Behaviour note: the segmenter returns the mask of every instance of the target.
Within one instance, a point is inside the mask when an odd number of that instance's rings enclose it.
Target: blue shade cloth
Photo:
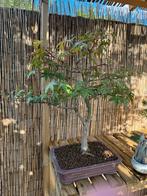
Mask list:
[[[147,26],[147,9],[145,10],[144,8],[144,10],[138,7],[134,10],[130,12],[128,4],[122,7],[117,6],[117,4],[114,6],[103,5],[102,3],[95,2],[91,3],[77,0],[49,0],[49,13],[55,13],[59,15],[77,16],[82,16],[87,17],[104,19],[109,20],[113,20],[122,22],[127,23],[132,23],[141,24]]]

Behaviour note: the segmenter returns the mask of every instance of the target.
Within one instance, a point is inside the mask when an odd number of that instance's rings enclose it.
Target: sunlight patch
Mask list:
[[[16,120],[11,118],[6,118],[2,120],[3,127],[4,126],[9,126],[11,124],[16,124]]]

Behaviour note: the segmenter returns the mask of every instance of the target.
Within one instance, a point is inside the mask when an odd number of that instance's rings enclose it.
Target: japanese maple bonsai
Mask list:
[[[23,98],[27,100],[28,103],[42,103],[55,106],[55,107],[67,109],[72,110],[76,113],[80,120],[83,126],[81,141],[81,154],[88,156],[93,156],[93,152],[89,149],[88,142],[88,134],[91,120],[92,116],[91,101],[101,96],[102,97],[117,104],[121,104],[128,105],[133,99],[133,94],[129,87],[129,72],[121,69],[117,70],[113,70],[109,64],[97,63],[102,61],[102,57],[106,57],[106,53],[110,44],[109,36],[111,36],[100,30],[95,31],[86,33],[82,35],[77,36],[73,36],[68,39],[66,38],[57,44],[57,46],[54,50],[49,49],[44,49],[39,41],[34,44],[34,50],[27,72],[27,78],[28,80],[32,79],[36,77],[40,77],[46,81],[41,91],[37,92],[29,82],[27,88],[19,91],[16,95],[17,99]],[[84,116],[80,113],[79,108],[79,100],[82,100],[86,107],[86,111]],[[108,66],[109,72],[104,72],[102,68]],[[68,108],[67,103],[70,100],[72,100],[72,106]],[[74,59],[74,65],[69,64],[71,59]],[[105,61],[109,62],[106,58]]]

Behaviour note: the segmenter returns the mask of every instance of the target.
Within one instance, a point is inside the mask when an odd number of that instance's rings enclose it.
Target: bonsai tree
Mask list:
[[[128,105],[133,99],[133,94],[129,87],[129,72],[124,70],[111,70],[111,66],[107,64],[99,63],[97,62],[102,62],[102,57],[106,55],[110,42],[109,35],[104,32],[100,30],[95,31],[86,33],[82,35],[76,36],[71,36],[69,39],[65,38],[60,42],[59,42],[54,50],[49,49],[44,49],[41,45],[40,41],[34,42],[34,50],[26,75],[28,80],[38,79],[42,78],[46,81],[41,92],[36,91],[31,82],[28,82],[28,86],[24,90],[19,90],[16,94],[16,99],[26,99],[28,103],[42,103],[60,108],[60,107],[68,110],[73,110],[79,118],[83,126],[81,144],[81,149],[82,153],[91,154],[89,151],[87,138],[91,120],[92,114],[91,101],[101,96],[117,104],[121,104]],[[82,100],[85,105],[86,111],[84,116],[80,113],[79,108],[79,100]],[[109,66],[109,72],[104,72],[101,66]],[[72,102],[72,106],[68,108],[67,103],[70,99]],[[70,61],[74,62],[72,66]],[[105,56],[105,60],[108,61]]]

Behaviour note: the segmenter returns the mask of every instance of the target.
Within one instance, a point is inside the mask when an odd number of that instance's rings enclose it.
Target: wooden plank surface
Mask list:
[[[120,155],[122,157],[123,163],[122,163],[117,166],[118,174],[123,180],[126,184],[127,185],[127,189],[129,192],[132,188],[133,185],[133,187],[139,183],[139,181],[138,176],[137,178],[135,174],[134,176],[134,170],[130,168],[131,166],[128,160],[130,159],[129,157],[125,155],[125,153],[121,152],[123,151],[119,149],[118,146],[116,146],[112,143],[104,136],[98,136],[97,138],[102,142],[104,142],[110,149],[114,151],[114,153],[116,153]],[[130,167],[128,167],[128,162],[129,164]],[[126,165],[126,161],[127,159],[127,163]]]
[[[128,148],[134,151],[137,145],[138,144],[129,138],[125,136],[127,135],[121,134],[114,134],[115,137],[122,142],[125,146],[130,147]]]
[[[124,142],[125,140],[124,144],[125,146],[125,141],[126,142],[128,146],[132,147],[132,145],[137,146],[137,144],[136,139],[132,139],[135,138],[131,136],[135,136],[136,133],[138,136],[138,131],[137,133],[133,132],[132,133],[128,133],[118,134],[117,138],[118,137],[119,138],[120,136],[118,135],[121,135],[121,138],[122,142],[124,138]],[[132,189],[130,190],[134,191],[132,192],[137,191],[147,188],[147,175],[143,175],[138,173],[141,177],[141,179],[135,186],[132,182],[132,187],[131,187]],[[142,134],[141,132],[140,135]],[[135,151],[135,148],[134,149]]]
[[[133,192],[144,189],[147,185],[147,175],[144,175],[140,174],[133,169],[132,165],[128,167],[128,164],[126,163],[126,159],[122,159],[124,160],[125,167],[126,167],[130,170],[127,170],[133,174],[133,182],[131,179],[131,181],[127,179],[127,181],[126,181],[128,184],[129,185],[128,188],[129,191],[133,191]],[[115,141],[116,143],[115,143],[118,148],[117,144],[120,144],[119,145],[121,151],[122,147],[126,152],[127,150],[128,148],[128,150],[131,156],[131,153],[133,156],[134,152],[133,150],[133,155],[132,152],[132,144],[137,146],[137,143],[133,140],[128,138],[123,134],[117,134],[117,138],[119,142],[119,143],[116,142],[116,140],[114,138],[116,137],[116,133],[115,135],[114,133],[115,137],[114,136],[110,136],[111,139],[113,138],[113,141]],[[138,183],[136,183],[136,179],[135,181],[134,176],[138,179],[139,179]],[[126,150],[125,143],[126,141],[127,145],[127,149]],[[131,161],[132,156],[129,158]],[[123,141],[123,138],[124,138],[125,141]],[[124,145],[120,145],[123,143]],[[105,136],[108,137],[109,137],[109,136]],[[121,136],[123,135],[123,137]],[[120,139],[121,137],[121,141]],[[125,139],[127,138],[127,140]],[[135,148],[134,149],[135,151]]]
[[[144,180],[145,178],[145,176],[140,174],[134,170],[131,163],[131,159],[134,153],[131,149],[127,148],[126,146],[121,143],[122,142],[118,140],[114,137],[110,135],[108,136],[104,135],[106,136],[101,136],[102,140],[104,140],[106,143],[107,141],[107,143],[111,149],[114,149],[116,153],[120,155],[122,157],[122,161],[125,165],[126,166],[130,169],[129,170],[133,172],[137,179],[138,178],[140,180]]]

